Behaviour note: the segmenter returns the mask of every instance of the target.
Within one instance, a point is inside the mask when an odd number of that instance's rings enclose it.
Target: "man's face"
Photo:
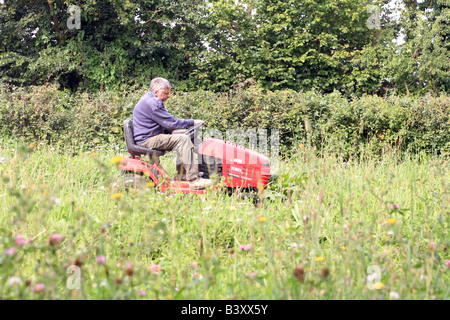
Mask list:
[[[165,89],[160,91],[156,90],[155,89],[155,93],[154,91],[155,96],[162,100],[164,103],[170,96],[170,89]]]

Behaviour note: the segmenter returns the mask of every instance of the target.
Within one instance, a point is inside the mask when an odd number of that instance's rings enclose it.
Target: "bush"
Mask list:
[[[255,86],[220,93],[200,91],[173,94],[166,106],[169,112],[180,118],[205,119],[208,128],[220,129],[225,139],[227,129],[280,129],[281,154],[288,155],[296,149],[299,143],[315,147],[319,150],[340,153],[344,158],[357,157],[362,155],[377,156],[388,150],[419,152],[441,155],[448,155],[450,151],[450,100],[448,96],[398,97],[363,96],[349,100],[337,92],[325,95],[312,92],[298,92],[287,90],[271,92]],[[147,90],[131,88],[121,91],[108,91],[94,94],[84,93],[71,94],[67,91],[58,91],[55,85],[23,88],[4,87],[0,94],[0,135],[20,137],[27,142],[39,142],[72,144],[81,145],[87,149],[109,144],[124,145],[122,125],[125,118],[131,117],[135,105]]]

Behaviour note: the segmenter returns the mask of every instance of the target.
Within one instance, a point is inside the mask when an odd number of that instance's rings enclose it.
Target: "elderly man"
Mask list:
[[[192,189],[202,189],[211,185],[212,181],[208,179],[199,178],[198,166],[193,149],[194,145],[188,135],[182,134],[171,134],[174,130],[200,124],[203,120],[195,120],[191,119],[187,120],[177,118],[168,113],[164,106],[164,102],[170,97],[171,85],[167,79],[161,78],[156,78],[151,81],[150,92],[146,93],[135,106],[133,113],[133,127],[135,143],[146,148],[166,151],[167,150],[176,150],[182,162],[182,167],[185,171],[186,180],[189,182]]]

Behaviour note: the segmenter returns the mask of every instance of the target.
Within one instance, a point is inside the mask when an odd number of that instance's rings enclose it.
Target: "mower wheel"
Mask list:
[[[140,190],[147,188],[147,183],[150,182],[150,179],[138,174],[130,173],[126,173],[122,175],[121,175],[119,179],[119,183],[124,187],[127,192],[131,189]]]
[[[254,205],[257,206],[260,201],[260,199],[257,194],[256,194],[252,192],[246,192],[242,194],[241,194],[239,198],[244,200],[247,199],[251,199]]]

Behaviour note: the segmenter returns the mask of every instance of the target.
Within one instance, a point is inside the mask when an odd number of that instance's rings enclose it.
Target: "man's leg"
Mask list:
[[[150,138],[146,141],[140,145],[147,148],[151,149],[162,150],[173,150],[177,151],[182,163],[185,170],[186,176],[186,180],[190,181],[194,180],[198,178],[198,165],[193,150],[194,146],[189,136],[182,134],[161,134]]]

